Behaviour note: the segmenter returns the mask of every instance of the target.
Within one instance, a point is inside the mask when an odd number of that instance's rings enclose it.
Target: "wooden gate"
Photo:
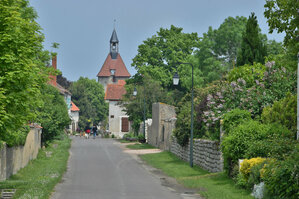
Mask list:
[[[129,132],[129,122],[127,117],[125,118],[124,116],[121,120],[121,131],[124,132]]]

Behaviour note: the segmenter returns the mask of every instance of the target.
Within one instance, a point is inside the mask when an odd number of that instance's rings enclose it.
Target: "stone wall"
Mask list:
[[[223,160],[218,141],[214,141],[199,139],[194,139],[193,150],[193,163],[210,172],[219,172],[223,171]],[[176,155],[181,159],[185,161],[189,161],[190,148],[189,143],[186,147],[182,147],[179,145],[174,137],[173,136],[171,140],[170,152]]]
[[[0,181],[2,181],[8,179],[11,175],[16,174],[19,170],[27,165],[29,161],[36,158],[39,150],[41,147],[41,128],[35,126],[31,126],[31,129],[27,136],[26,141],[24,146],[11,147],[7,147],[6,143],[1,149],[0,152]]]
[[[147,141],[150,145],[154,146],[163,150],[169,150],[170,148],[170,138],[175,125],[176,118],[175,107],[162,103],[153,103],[152,108],[152,124],[148,131]]]
[[[152,119],[148,119],[146,120],[145,121],[145,139],[148,140],[148,133],[151,132]],[[143,132],[144,124],[142,121],[140,124],[138,135],[143,135]]]

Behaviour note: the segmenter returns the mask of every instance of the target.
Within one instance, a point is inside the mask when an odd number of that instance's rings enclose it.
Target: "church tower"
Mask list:
[[[110,51],[100,71],[97,75],[98,79],[98,82],[102,84],[104,88],[105,92],[106,91],[107,85],[110,84],[117,84],[119,79],[120,80],[125,80],[129,78],[131,76],[126,67],[119,53],[119,41],[116,32],[116,30],[114,29],[111,36],[110,41]]]
[[[98,78],[98,82],[102,84],[104,88],[105,92],[105,100],[109,103],[108,128],[109,132],[115,136],[122,138],[124,134],[129,132],[131,128],[129,120],[129,116],[124,112],[122,107],[117,103],[122,100],[122,96],[126,93],[125,84],[125,80],[131,76],[126,67],[119,53],[119,41],[115,29],[114,29],[111,36],[110,41],[110,51],[100,71],[97,76]]]

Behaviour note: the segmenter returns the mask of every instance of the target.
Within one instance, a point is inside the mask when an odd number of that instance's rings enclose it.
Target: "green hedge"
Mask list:
[[[294,138],[295,138],[297,126],[297,95],[293,95],[290,93],[288,93],[285,98],[281,100],[276,102],[271,106],[269,106],[263,109],[262,116],[262,121],[265,123],[279,123],[285,126],[295,134],[293,134]]]
[[[286,157],[284,161],[273,161],[264,167],[265,171],[262,178],[266,185],[266,198],[277,199],[295,199],[299,198],[299,145],[297,142],[297,145],[290,156]]]
[[[274,152],[279,158],[279,155],[283,155],[288,150],[291,145],[287,145],[288,142],[293,143],[290,138],[292,134],[288,129],[278,124],[263,124],[257,121],[249,120],[249,121],[242,123],[230,131],[230,135],[225,135],[221,145],[224,158],[224,164],[225,168],[229,175],[233,175],[233,169],[237,164],[239,159],[258,157],[271,157]]]

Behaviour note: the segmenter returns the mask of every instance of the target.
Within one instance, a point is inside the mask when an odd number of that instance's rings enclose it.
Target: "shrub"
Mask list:
[[[247,65],[247,64],[243,66],[237,67],[231,70],[228,75],[228,81],[231,82],[235,81],[235,82],[239,79],[244,79],[246,83],[246,87],[249,88],[255,85],[255,80],[262,81],[262,80],[264,76],[264,72],[266,71],[266,67],[263,65],[259,63],[256,63],[252,65]]]
[[[231,172],[234,165],[238,163],[238,159],[243,159],[245,155],[248,148],[257,141],[260,140],[266,139],[266,138],[268,134],[269,126],[258,122],[253,120],[241,124],[232,130],[229,135],[225,136],[221,145],[224,159],[224,166],[230,176]]]
[[[284,160],[280,161],[273,161],[265,165],[262,177],[266,185],[267,195],[272,199],[295,199],[299,198],[299,145],[297,144],[291,155]]]
[[[231,111],[225,114],[224,113],[223,120],[223,128],[226,134],[229,134],[229,131],[245,121],[247,121],[251,120],[251,115],[249,111],[237,109],[235,109]]]
[[[264,166],[267,162],[269,160],[266,160],[262,162],[253,166],[251,169],[251,170],[247,183],[248,184],[247,187],[251,189],[255,187],[253,186],[259,184],[262,182],[261,173],[262,170]]]
[[[290,93],[288,93],[285,98],[281,100],[276,102],[271,106],[266,107],[263,109],[262,116],[262,121],[265,123],[279,123],[285,126],[290,130],[294,132],[294,138],[297,126],[297,96]]]
[[[3,135],[2,138],[6,142],[7,146],[11,147],[20,145],[24,145],[26,141],[27,136],[30,130],[29,126],[23,126],[23,127],[13,132],[8,131],[8,132]]]
[[[145,143],[146,141],[145,137],[143,136],[145,135],[138,135],[138,141],[141,143]]]
[[[70,121],[70,119],[68,113],[68,109],[66,104],[63,98],[57,89],[50,85],[45,85],[41,91],[43,95],[42,99],[44,102],[43,106],[41,106],[38,110],[38,114],[37,121],[42,124],[40,125],[43,127],[42,140],[44,143],[51,140],[56,136],[62,133],[65,127],[69,125]]]
[[[279,124],[274,123],[272,124],[267,124],[268,128],[268,134],[266,138],[267,139],[257,140],[248,147],[244,155],[245,158],[258,157],[256,156],[263,157],[269,157],[278,159],[282,159],[284,155],[290,152],[293,148],[296,142],[296,141],[292,139],[292,132],[291,132],[285,127]]]
[[[126,140],[128,140],[126,139],[132,137],[131,134],[131,133],[127,133],[123,135],[123,139]]]
[[[248,180],[249,177],[251,173],[251,169],[255,166],[261,164],[267,160],[265,158],[257,157],[258,158],[245,159],[241,164],[240,172],[242,173],[246,180]]]

